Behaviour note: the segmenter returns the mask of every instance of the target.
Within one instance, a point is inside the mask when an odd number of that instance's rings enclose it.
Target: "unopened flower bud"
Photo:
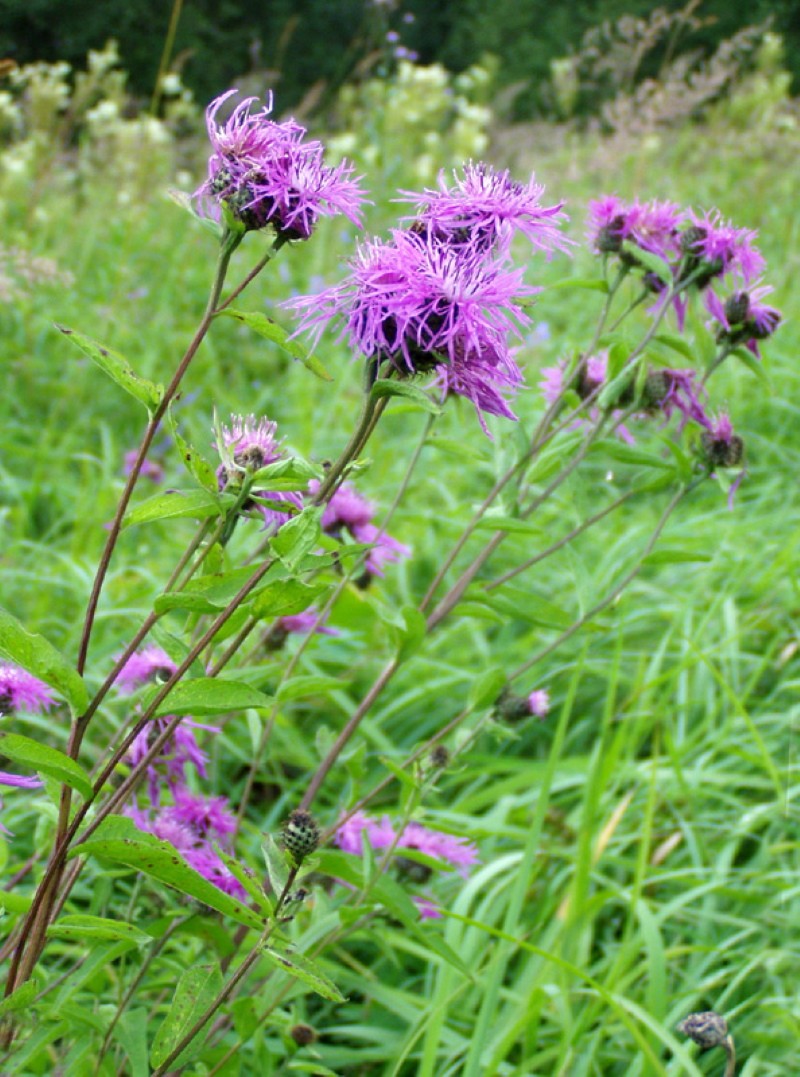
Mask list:
[[[742,438],[731,431],[720,432],[716,428],[704,431],[701,436],[701,446],[704,459],[711,468],[720,466],[732,468],[740,465],[744,455],[744,443]]]
[[[314,818],[310,812],[300,809],[293,810],[283,824],[282,833],[284,846],[291,854],[298,865],[318,847],[320,836],[320,830]]]
[[[732,326],[742,324],[747,320],[750,309],[750,297],[748,293],[744,291],[739,291],[731,295],[726,301],[724,305],[725,317]]]
[[[603,253],[617,253],[621,251],[622,247],[622,232],[625,222],[624,216],[618,215],[611,220],[608,225],[601,228],[597,235],[596,244],[598,252]]]
[[[317,1033],[312,1027],[306,1024],[297,1024],[291,1028],[289,1033],[294,1042],[299,1046],[306,1046],[315,1042],[317,1038]]]
[[[691,1039],[703,1050],[707,1050],[725,1043],[728,1037],[728,1027],[725,1018],[721,1015],[713,1011],[704,1011],[690,1014],[677,1025],[678,1030]]]
[[[671,384],[670,379],[666,372],[662,370],[649,371],[646,377],[642,393],[642,407],[647,410],[657,410],[669,394]]]
[[[450,753],[444,745],[438,744],[431,749],[430,756],[431,765],[440,769],[444,769],[448,764],[450,760]]]

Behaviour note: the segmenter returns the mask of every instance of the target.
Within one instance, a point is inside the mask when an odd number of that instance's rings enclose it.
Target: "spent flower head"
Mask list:
[[[212,150],[208,165],[208,178],[195,194],[203,212],[219,220],[223,202],[246,230],[262,229],[270,224],[283,239],[305,240],[310,237],[319,216],[343,215],[359,225],[363,195],[351,164],[345,161],[334,167],[325,165],[323,144],[306,138],[307,130],[293,120],[277,123],[270,119],[272,98],[260,109],[254,110],[257,99],[252,97],[241,101],[222,125],[216,120],[222,106],[239,91],[232,89],[213,100],[206,111],[207,128]]]

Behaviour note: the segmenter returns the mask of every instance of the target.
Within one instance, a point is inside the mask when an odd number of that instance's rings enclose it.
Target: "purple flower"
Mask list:
[[[709,422],[708,427],[701,436],[701,446],[705,461],[711,468],[718,467],[732,468],[741,465],[744,451],[744,444],[742,438],[735,434],[729,415],[725,412],[721,412],[714,419]]]
[[[763,256],[753,244],[758,232],[743,228],[737,228],[723,220],[718,210],[713,209],[702,216],[690,211],[688,215],[689,226],[681,233],[681,246],[688,260],[684,270],[684,276],[704,265],[707,272],[698,279],[698,286],[702,287],[715,277],[730,273],[746,286],[756,280],[763,270],[765,264]]]
[[[528,708],[530,714],[539,718],[545,718],[549,712],[550,706],[550,701],[549,692],[544,689],[539,689],[531,692],[527,698]]]
[[[217,471],[217,477],[220,490],[237,488],[245,474],[255,472],[283,458],[284,454],[276,437],[277,424],[265,418],[257,419],[253,414],[245,417],[233,415],[230,427],[221,427],[222,443],[219,451],[225,462],[220,465]],[[253,490],[252,495],[244,504],[243,509],[257,509],[264,519],[265,527],[276,530],[293,515],[293,510],[301,510],[303,506],[302,493],[291,491],[270,492],[262,490]],[[261,498],[274,502],[285,502],[293,508],[284,513],[271,505],[262,504],[253,498]]]
[[[695,384],[697,376],[694,370],[671,369],[661,369],[648,376],[645,392],[654,407],[661,409],[668,420],[676,410],[681,414],[679,429],[683,429],[687,421],[691,420],[706,428],[710,427],[710,421],[699,398],[702,389]]]
[[[308,240],[320,215],[331,216],[342,214],[356,224],[360,224],[362,192],[352,166],[346,161],[334,167],[325,166],[322,143],[306,139],[306,129],[292,120],[277,123],[268,118],[272,108],[272,96],[261,110],[251,111],[257,98],[248,98],[237,105],[224,124],[217,124],[217,115],[222,105],[238,92],[231,90],[212,101],[206,112],[207,128],[213,151],[209,159],[208,178],[196,193],[202,211],[218,220],[222,201],[248,230],[259,229],[271,224],[279,235],[286,239]]]
[[[710,287],[704,293],[704,301],[707,309],[720,326],[717,338],[720,343],[727,343],[734,347],[738,344],[744,344],[756,357],[760,359],[759,341],[767,338],[775,332],[781,320],[781,312],[761,301],[774,290],[771,286],[758,286],[745,291],[736,291],[723,302]]]
[[[468,873],[468,869],[478,861],[477,847],[465,839],[448,834],[431,830],[417,823],[409,822],[398,839],[398,848],[414,849],[426,855],[449,864],[465,877]]]
[[[386,848],[392,845],[396,836],[387,816],[379,821],[372,819],[363,812],[356,812],[336,830],[335,841],[343,851],[360,855],[363,853],[363,842],[365,833],[372,848],[377,849]]]
[[[513,180],[507,170],[498,172],[488,164],[470,162],[463,167],[463,175],[453,172],[454,186],[448,187],[444,170],[438,176],[439,189],[427,189],[421,194],[403,190],[401,200],[415,203],[416,209],[412,230],[422,229],[451,244],[470,244],[486,252],[507,246],[515,232],[521,232],[536,249],[551,253],[555,250],[567,251],[572,244],[560,233],[560,224],[568,217],[562,212],[563,202],[547,207],[540,204],[545,187],[536,183],[533,174],[526,185]]]
[[[394,563],[403,558],[410,556],[411,550],[408,546],[400,542],[384,532],[373,524],[365,524],[352,529],[353,535],[357,542],[374,544],[368,553],[365,563],[365,568],[368,575],[381,577],[385,576],[381,566],[387,563]]]
[[[339,539],[346,530],[358,543],[375,544],[367,555],[365,566],[367,575],[383,577],[382,566],[388,562],[393,562],[410,555],[411,549],[386,533],[371,522],[375,514],[375,507],[350,484],[344,483],[334,493],[325,508],[321,522],[324,531]],[[310,480],[309,492],[315,494],[319,488],[318,480]]]
[[[570,385],[582,400],[591,397],[606,382],[608,366],[608,352],[604,350],[590,357],[580,366],[577,374]],[[563,358],[556,367],[542,368],[543,377],[539,387],[548,406],[555,404],[565,391],[565,375],[570,362]],[[627,427],[619,422],[615,431],[619,438],[629,444],[633,444],[635,439]],[[593,406],[589,412],[589,420],[594,423],[599,420],[601,413],[599,408]],[[612,419],[618,419],[623,414],[619,409],[612,411]],[[578,418],[571,425],[573,429],[581,426],[584,420]]]
[[[421,896],[415,895],[412,899],[417,906],[419,913],[420,919],[442,919],[443,915],[439,908],[428,898]]]
[[[0,771],[0,785],[30,789],[39,788],[43,786],[43,782],[37,777],[16,775],[8,772]]]
[[[0,716],[13,714],[19,711],[35,714],[48,710],[55,702],[51,690],[46,684],[17,665],[6,662],[0,662]]]
[[[143,462],[140,471],[140,476],[149,479],[155,483],[160,483],[164,477],[164,468],[158,463],[146,458]],[[138,450],[134,449],[126,453],[124,457],[124,466],[123,470],[125,475],[129,475],[132,471],[138,455]]]
[[[172,788],[185,783],[187,766],[193,765],[200,776],[205,778],[208,757],[199,746],[192,729],[201,729],[211,732],[220,732],[217,727],[198,724],[189,719],[184,719],[163,747],[160,753],[147,767],[148,785],[151,799],[154,803],[158,801],[163,772],[167,785]],[[162,733],[172,720],[172,716],[166,716],[149,723],[132,742],[128,752],[128,759],[133,767],[142,761],[154,740]]]
[[[392,243],[373,241],[360,246],[349,279],[317,295],[291,300],[288,305],[301,312],[300,331],[311,330],[318,337],[325,322],[342,323],[342,335],[366,358],[391,361],[397,370],[410,375],[429,372],[441,364],[451,364],[458,372],[448,385],[455,392],[467,390],[474,403],[479,398],[478,387],[490,372],[487,394],[494,399],[499,385],[513,392],[522,379],[510,351],[508,337],[530,322],[517,301],[538,291],[523,284],[521,269],[509,270],[501,261],[487,259],[475,245],[456,246],[412,232],[394,231]]]
[[[154,681],[167,681],[177,669],[176,663],[169,657],[163,649],[155,645],[149,645],[141,651],[133,653],[121,669],[116,681],[118,688],[125,693],[132,693],[145,684]]]
[[[679,254],[678,227],[683,219],[683,212],[674,203],[654,201],[643,203],[636,201],[629,205],[613,194],[589,203],[588,239],[592,247],[600,254],[620,253],[625,240],[668,260]]]
[[[214,836],[222,840],[236,831],[236,817],[227,809],[228,800],[224,797],[205,797],[194,794],[184,786],[173,791],[174,805],[166,810],[170,817],[179,823],[188,827],[199,837],[204,838]]]
[[[279,617],[273,626],[288,634],[305,634],[313,629],[317,634],[338,635],[336,629],[331,628],[322,623],[317,624],[319,614],[315,609],[310,609],[298,614]]]
[[[184,857],[189,866],[222,891],[232,896],[240,898],[246,895],[245,889],[239,881],[227,868],[216,853],[209,847],[200,845],[182,851]]]

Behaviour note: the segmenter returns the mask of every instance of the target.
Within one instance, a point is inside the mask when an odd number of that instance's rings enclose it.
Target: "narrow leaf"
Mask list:
[[[91,915],[77,914],[69,914],[62,917],[48,927],[47,931],[48,937],[87,942],[93,940],[125,940],[138,947],[150,945],[154,941],[153,937],[124,920],[114,920]]]
[[[150,1056],[151,1064],[156,1067],[166,1060],[177,1045],[209,1007],[222,989],[223,977],[217,964],[193,966],[184,971],[178,982],[171,1006],[154,1039]],[[202,1032],[177,1057],[171,1065],[175,1068],[183,1067],[203,1045],[204,1036]]]
[[[38,976],[34,976],[0,1001],[0,1015],[8,1014],[29,1006],[42,987]]]
[[[334,1002],[342,1002],[346,1000],[334,983],[321,971],[318,965],[309,958],[296,952],[287,945],[270,940],[269,944],[263,944],[260,949],[261,954],[278,968],[305,984],[322,997]]]
[[[239,321],[263,338],[270,340],[293,358],[301,362],[305,367],[322,380],[330,382],[334,380],[317,357],[307,351],[305,347],[284,328],[260,312],[246,312],[228,308],[220,313]]]
[[[217,476],[215,469],[199,452],[182,437],[179,431],[171,409],[168,413],[169,424],[172,436],[188,471],[202,488],[216,494],[219,488]]]
[[[223,515],[225,503],[223,499],[209,490],[178,491],[157,495],[145,501],[126,514],[123,523],[123,528],[164,519],[188,517],[198,519]]]
[[[190,680],[178,682],[156,710],[155,716],[178,715],[206,716],[270,706],[271,698],[258,690],[244,683],[220,678],[198,677]],[[149,694],[150,699],[160,690],[154,687]],[[146,708],[148,696],[142,701]]]
[[[607,294],[609,290],[609,286],[606,280],[594,278],[568,278],[547,286],[548,290],[555,290],[576,289],[596,291]]]
[[[622,245],[624,252],[632,257],[637,262],[655,275],[666,284],[671,284],[673,280],[672,270],[668,263],[657,255],[644,249],[632,242],[625,240]]]
[[[282,894],[288,881],[290,868],[285,853],[277,844],[271,834],[267,834],[261,844],[271,888],[277,899]]]
[[[310,506],[299,515],[282,526],[270,542],[270,549],[286,568],[293,572],[304,556],[312,551],[318,543],[321,531],[320,520],[323,509],[317,506]]]
[[[420,388],[407,382],[388,379],[378,379],[371,388],[371,395],[376,398],[387,397],[401,397],[413,403],[423,410],[438,416],[441,412],[441,408]]]
[[[103,346],[84,335],[74,330],[56,323],[55,327],[105,371],[112,380],[151,411],[159,405],[164,390],[150,381],[137,375],[123,356]]]
[[[76,790],[86,799],[92,795],[92,784],[89,776],[83,768],[63,752],[27,737],[16,734],[0,734],[0,753],[35,770],[39,774],[54,778],[58,781]]]

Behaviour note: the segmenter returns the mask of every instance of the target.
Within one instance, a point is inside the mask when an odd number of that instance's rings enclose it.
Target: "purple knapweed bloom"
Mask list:
[[[156,645],[149,645],[142,650],[131,655],[120,671],[115,683],[120,690],[126,693],[132,693],[145,684],[157,681],[163,682],[169,679],[176,670],[177,666],[164,650]]]
[[[143,462],[139,473],[141,477],[146,478],[157,484],[164,480],[164,468],[158,463],[152,460],[146,458]],[[134,449],[126,453],[124,457],[124,465],[123,470],[125,475],[129,475],[132,471],[138,455],[138,450]]]
[[[0,717],[21,711],[34,714],[48,710],[55,702],[51,690],[45,683],[13,663],[0,662]]]
[[[760,359],[759,342],[774,334],[781,320],[781,312],[761,301],[775,289],[763,285],[733,293],[723,302],[711,287],[705,290],[704,297],[706,308],[719,325],[717,341],[734,346],[742,344]]]
[[[551,206],[543,206],[541,200],[545,187],[537,183],[533,174],[527,184],[513,180],[507,170],[499,172],[484,162],[463,165],[462,174],[453,171],[453,186],[448,186],[446,172],[440,171],[438,178],[438,189],[426,189],[421,193],[402,191],[402,200],[416,204],[412,230],[423,230],[449,243],[470,244],[488,253],[498,248],[505,249],[516,231],[525,236],[534,248],[550,254],[555,250],[568,251],[572,244],[561,233],[559,225],[568,218],[563,211],[563,201]]]
[[[648,376],[645,388],[645,394],[654,409],[660,409],[668,420],[676,410],[681,416],[678,430],[682,430],[689,419],[707,429],[711,422],[700,399],[701,387],[697,385],[697,376],[695,371],[687,369],[670,369],[666,368],[655,371]]]
[[[344,483],[334,493],[325,507],[321,520],[321,525],[324,532],[340,539],[346,531],[356,542],[373,545],[366,558],[365,569],[368,576],[384,576],[383,565],[411,555],[410,549],[371,522],[376,512],[374,506],[349,483]],[[310,480],[309,492],[315,494],[319,488],[318,480]]]
[[[363,853],[363,843],[365,835],[373,849],[387,848],[393,844],[395,837],[395,832],[389,820],[385,815],[381,820],[374,820],[360,810],[344,821],[336,831],[335,840],[338,845],[343,851],[360,855]]]
[[[582,400],[595,397],[597,392],[606,382],[608,367],[608,352],[604,350],[589,357],[579,366],[570,386]],[[547,406],[552,406],[560,399],[566,388],[565,381],[566,372],[570,364],[567,359],[562,359],[557,366],[544,368],[541,372],[543,376],[539,386]],[[615,429],[617,436],[628,444],[633,444],[635,439],[628,428],[619,422]],[[589,412],[589,420],[596,423],[601,415],[600,409],[592,406]],[[612,411],[612,419],[618,420],[623,413],[618,409]],[[573,429],[581,427],[583,419],[576,419],[572,425]]]
[[[298,614],[287,615],[277,619],[276,624],[280,629],[288,634],[296,634],[307,633],[313,629],[317,634],[338,635],[336,629],[327,626],[322,622],[318,623],[319,614],[316,610],[310,609]]]
[[[531,715],[540,718],[545,718],[549,712],[550,706],[550,699],[549,692],[544,689],[538,689],[533,691],[528,695],[527,700],[528,708]]]
[[[195,193],[202,211],[216,219],[220,218],[220,202],[226,203],[234,216],[249,230],[272,226],[283,239],[304,240],[310,237],[319,216],[343,215],[359,226],[363,197],[358,178],[353,178],[353,166],[345,161],[334,167],[324,165],[324,148],[318,141],[306,139],[307,130],[293,120],[277,123],[269,118],[272,108],[272,95],[260,110],[252,111],[257,98],[247,98],[238,104],[223,124],[217,123],[217,115],[223,104],[239,91],[233,89],[216,98],[206,109],[207,130],[213,151],[209,159],[207,180]]]
[[[316,295],[290,300],[288,305],[301,313],[300,331],[309,330],[318,338],[325,323],[342,323],[341,335],[368,360],[390,361],[399,372],[410,375],[427,373],[445,363],[457,370],[457,376],[449,379],[449,389],[465,393],[479,408],[480,386],[486,383],[486,399],[494,399],[500,386],[513,393],[522,379],[509,347],[509,336],[520,336],[520,327],[530,323],[519,302],[540,290],[523,285],[521,269],[509,269],[501,260],[489,260],[475,244],[452,245],[431,235],[394,230],[392,242],[372,241],[362,245],[351,265],[352,272],[345,281]]]
[[[754,244],[758,232],[744,228],[737,228],[723,220],[718,210],[713,209],[701,215],[688,211],[688,226],[681,234],[681,247],[687,260],[683,273],[684,277],[699,269],[698,287],[704,287],[714,278],[731,273],[738,281],[747,286],[756,280],[764,269],[764,258]],[[707,273],[701,273],[704,267]]]
[[[246,473],[253,473],[283,458],[285,454],[276,437],[277,424],[265,418],[257,419],[253,414],[245,417],[233,415],[230,427],[221,426],[222,446],[218,448],[225,461],[217,470],[217,477],[220,490],[236,490]],[[294,491],[269,492],[260,489],[251,491],[251,496],[244,505],[244,509],[257,509],[264,519],[265,527],[276,530],[292,516],[292,510],[284,512],[269,505],[261,504],[252,498],[263,498],[273,502],[285,502],[298,512],[303,506],[302,494]]]
[[[373,849],[381,849],[393,846],[397,849],[414,849],[427,856],[441,861],[465,875],[478,860],[477,846],[465,839],[430,829],[416,822],[410,822],[398,833],[386,815],[380,820],[373,819],[362,812],[357,812],[337,829],[335,839],[338,846],[346,852],[362,854],[364,838],[368,840]]]
[[[636,201],[628,204],[613,194],[589,202],[588,242],[600,254],[616,254],[622,252],[624,240],[669,261],[679,253],[678,228],[683,219],[683,212],[674,203],[654,201],[643,203]]]
[[[236,830],[236,818],[228,809],[227,797],[205,797],[194,794],[184,787],[174,790],[174,805],[167,810],[171,818],[188,827],[200,837],[214,836],[220,839],[225,839]]]
[[[208,757],[198,744],[193,729],[200,729],[210,732],[219,732],[218,727],[204,725],[185,718],[174,731],[157,756],[147,767],[148,786],[151,800],[158,802],[160,786],[164,780],[170,789],[184,784],[186,779],[186,768],[192,764],[200,776],[205,778]],[[127,753],[130,764],[135,767],[145,757],[152,743],[167,727],[172,720],[172,716],[165,716],[149,723],[133,741]]]

